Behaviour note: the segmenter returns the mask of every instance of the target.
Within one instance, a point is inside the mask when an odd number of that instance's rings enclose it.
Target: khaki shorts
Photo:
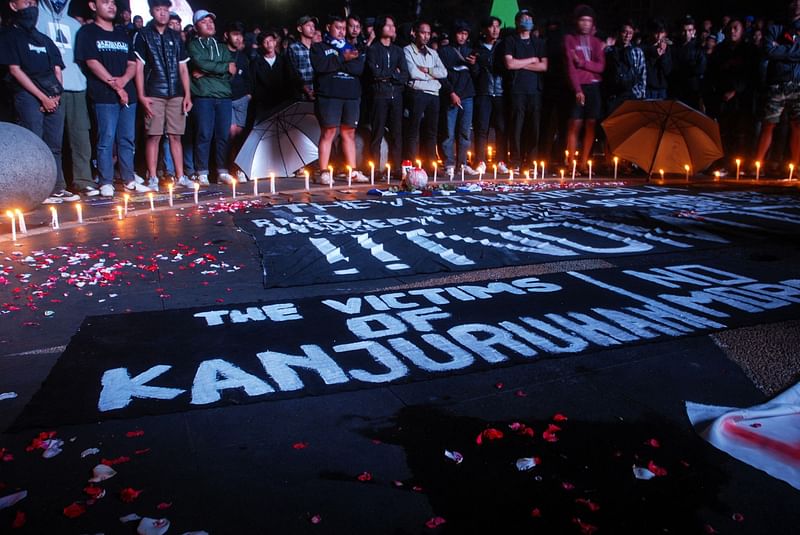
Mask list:
[[[152,105],[153,115],[150,119],[145,119],[145,127],[148,136],[160,136],[164,134],[179,135],[183,135],[185,131],[186,121],[186,116],[183,112],[183,97],[164,98],[152,97]]]

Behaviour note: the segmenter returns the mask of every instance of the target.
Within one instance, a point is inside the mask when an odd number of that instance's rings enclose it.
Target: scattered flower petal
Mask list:
[[[311,516],[309,520],[311,523],[316,525],[317,524],[321,523],[322,519],[321,515],[317,514]]]
[[[597,503],[590,501],[592,500],[581,498],[577,498],[575,502],[588,508],[592,512],[596,512],[601,508]]]
[[[502,439],[504,435],[500,430],[493,428],[488,428],[481,432],[476,438],[476,443],[481,446],[484,440],[490,441]]]
[[[161,502],[155,507],[159,510],[163,510],[168,509],[172,507],[172,502]]]
[[[658,477],[662,477],[667,475],[667,470],[657,465],[652,461],[650,461],[647,466],[648,470]]]
[[[542,515],[541,510],[538,508],[533,508],[530,513],[531,517],[536,518],[540,518]]]
[[[118,473],[109,466],[105,464],[97,464],[93,469],[93,477],[87,480],[92,483],[96,483],[112,478]]]
[[[15,392],[3,392],[5,393],[0,393],[0,401],[11,399],[13,399],[17,397],[17,393]]]
[[[132,513],[119,518],[120,522],[125,523],[134,521],[141,520],[142,516],[141,518],[138,514]]]
[[[642,480],[649,480],[655,477],[655,474],[648,469],[643,467],[639,467],[635,465],[633,467],[633,473],[636,478]]]
[[[582,521],[581,519],[576,517],[572,519],[572,522],[578,526],[582,535],[590,535],[594,533],[598,530],[598,527],[587,523]]]
[[[84,514],[86,510],[84,506],[74,501],[72,504],[64,508],[63,511],[64,516],[71,518],[76,518]]]
[[[370,472],[364,471],[366,472],[363,472],[357,476],[357,479],[362,482],[367,482],[372,480],[372,476]]]
[[[445,450],[444,453],[445,457],[453,461],[457,464],[461,464],[462,461],[463,463],[463,455],[457,451],[453,451]]]
[[[137,535],[163,535],[170,529],[170,521],[166,519],[155,519],[143,517],[137,527]]]
[[[17,529],[24,527],[27,521],[26,513],[22,511],[17,511],[14,519],[11,526],[12,528]]]
[[[516,463],[516,467],[518,471],[526,471],[530,470],[540,464],[540,460],[536,457],[531,457],[529,458],[521,458],[517,459]]]
[[[26,490],[22,490],[5,496],[0,497],[0,510],[10,507],[14,505],[23,499],[27,497],[28,494]]]
[[[130,461],[130,457],[125,456],[121,456],[113,459],[108,459],[102,458],[100,462],[101,464],[109,466],[113,466],[119,464],[126,463]]]
[[[120,499],[125,503],[131,503],[136,500],[143,491],[134,489],[129,487],[125,487],[120,492]]]
[[[106,492],[104,488],[98,487],[93,486],[95,485],[89,485],[83,489],[85,493],[93,499],[97,500],[105,496]]]
[[[436,516],[431,518],[425,523],[426,527],[430,529],[434,529],[443,524],[447,522],[446,521],[443,517]]]
[[[718,531],[711,525],[707,523],[703,525],[703,529],[704,533],[710,535],[718,533]]]
[[[504,387],[504,383],[502,382],[498,382],[495,384],[495,388],[498,389],[503,389]]]
[[[81,452],[80,456],[82,457],[80,458],[84,458],[90,455],[94,455],[99,453],[101,451],[97,448],[90,448]]]
[[[735,512],[737,513],[733,513],[732,518],[734,521],[738,522],[742,522],[744,521],[744,517],[741,513]]]
[[[309,443],[307,442],[297,442],[292,445],[292,449],[299,450],[304,449],[308,447]]]
[[[562,484],[561,485],[564,490],[570,491],[575,489],[575,485],[569,482],[562,482]]]
[[[568,417],[560,413],[556,413],[553,417],[553,421],[560,422],[567,421]]]
[[[645,444],[651,447],[656,448],[660,448],[660,443],[657,439],[653,438],[651,438],[645,442]]]
[[[132,438],[144,436],[145,432],[143,430],[139,429],[140,430],[135,430],[127,432],[125,436],[128,438]]]

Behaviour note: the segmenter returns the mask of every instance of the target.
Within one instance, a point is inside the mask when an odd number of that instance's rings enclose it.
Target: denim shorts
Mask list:
[[[248,96],[244,96],[232,101],[232,118],[231,123],[244,129],[246,126],[249,102],[250,100]]]

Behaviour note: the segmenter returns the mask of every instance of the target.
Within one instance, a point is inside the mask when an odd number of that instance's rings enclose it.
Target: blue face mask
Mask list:
[[[534,24],[532,19],[525,19],[521,21],[520,20],[519,27],[524,31],[530,31],[534,28]]]

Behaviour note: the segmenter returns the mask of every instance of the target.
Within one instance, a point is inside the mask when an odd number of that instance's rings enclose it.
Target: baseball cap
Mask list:
[[[312,21],[314,22],[316,26],[319,26],[319,21],[317,17],[311,16],[309,15],[305,15],[300,17],[297,21],[296,26],[302,26],[307,23],[307,22]]]
[[[516,13],[515,17],[515,21],[517,22],[524,16],[528,16],[532,18],[533,18],[533,16],[532,12],[528,9],[521,9]]]
[[[148,4],[149,8],[162,7],[166,6],[171,8],[172,4],[170,0],[148,0]]]
[[[197,25],[196,24],[203,19],[210,16],[212,19],[216,20],[216,15],[213,13],[206,10],[201,10],[194,12],[193,18],[193,24]]]

